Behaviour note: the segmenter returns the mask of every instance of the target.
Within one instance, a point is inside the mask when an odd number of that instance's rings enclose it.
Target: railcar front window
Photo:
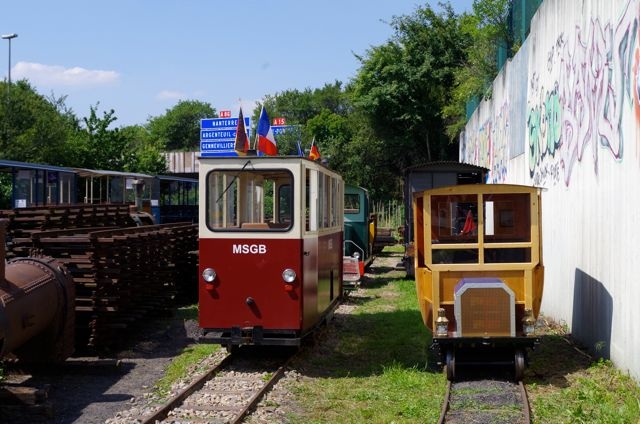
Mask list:
[[[432,199],[432,208],[431,213],[432,221],[432,239],[434,243],[468,243],[477,241],[478,215],[477,196],[473,195],[460,195],[458,196],[434,196]]]
[[[513,243],[531,243],[531,214],[530,195],[526,193],[512,193],[508,194],[487,194],[483,195],[485,229],[484,233],[485,249],[485,263],[525,263],[531,261],[531,247],[514,246]]]
[[[206,191],[207,202],[206,206],[207,225],[214,231],[287,231],[293,224],[293,177],[289,171],[281,170],[217,170],[208,174]]]
[[[530,193],[510,193],[508,194],[488,194],[440,195],[431,197],[431,230],[432,264],[479,263],[526,263],[532,260],[531,210],[532,206]]]

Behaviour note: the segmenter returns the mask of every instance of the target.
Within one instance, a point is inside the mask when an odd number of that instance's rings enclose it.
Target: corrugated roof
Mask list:
[[[67,172],[72,173],[75,171],[70,168],[56,166],[45,164],[28,163],[24,162],[8,160],[0,160],[0,169],[18,169],[41,170],[61,172]]]
[[[408,167],[403,170],[404,173],[407,173],[415,171],[436,171],[440,170],[451,171],[469,171],[488,172],[490,169],[481,166],[465,163],[453,161],[434,161]]]
[[[142,179],[149,178],[149,179],[154,177],[152,175],[130,172],[113,171],[105,170],[96,170],[80,168],[73,168],[73,170],[78,175],[82,177],[93,177],[112,176],[116,176],[136,178]]]

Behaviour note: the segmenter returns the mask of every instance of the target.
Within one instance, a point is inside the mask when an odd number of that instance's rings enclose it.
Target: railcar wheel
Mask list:
[[[515,380],[520,381],[524,378],[525,364],[525,357],[523,349],[516,349],[514,357],[515,373]]]
[[[447,378],[450,382],[455,380],[455,352],[452,350],[447,350],[446,355],[446,368]]]
[[[225,347],[228,354],[237,354],[239,350],[240,346],[239,345],[235,345],[229,344],[225,346]]]

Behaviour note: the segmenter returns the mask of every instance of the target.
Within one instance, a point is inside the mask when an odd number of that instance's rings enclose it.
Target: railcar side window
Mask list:
[[[347,193],[349,194],[345,194],[345,203],[344,212],[350,214],[356,214],[360,212],[360,198],[359,194],[353,194]]]
[[[305,231],[316,231],[328,228],[332,228],[341,227],[343,223],[343,210],[344,206],[342,186],[340,180],[328,174],[311,169],[307,169],[305,181],[305,218],[306,222]]]
[[[214,231],[279,231],[288,230],[293,224],[293,178],[290,172],[285,170],[241,170],[217,170],[208,173],[206,192],[207,201],[206,208],[207,225]]]

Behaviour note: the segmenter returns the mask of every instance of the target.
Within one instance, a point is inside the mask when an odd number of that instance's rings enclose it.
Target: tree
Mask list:
[[[162,147],[159,142],[153,140],[147,130],[142,126],[129,126],[121,128],[121,132],[127,143],[126,149],[127,153],[124,164],[124,171],[144,173],[153,175],[157,174],[164,174],[168,172],[166,162],[162,152]]]
[[[348,116],[343,116],[328,109],[322,109],[317,115],[308,120],[306,127],[307,138],[310,142],[305,145],[310,145],[311,140],[316,140],[316,144],[323,159],[327,160],[331,167],[342,173],[345,178],[348,178],[349,169],[346,152],[350,149],[348,147],[352,140],[352,131],[351,122]]]
[[[164,149],[169,151],[182,150],[191,151],[199,149],[200,133],[200,119],[218,117],[215,109],[208,103],[191,100],[187,101],[181,101],[171,109],[167,109],[166,113],[161,116],[149,118],[147,124],[147,128],[151,135],[152,139],[159,141],[164,147]]]
[[[443,115],[447,121],[447,135],[454,141],[466,123],[466,106],[471,100],[491,97],[490,87],[498,72],[497,59],[499,49],[514,45],[513,35],[509,29],[509,12],[510,0],[473,0],[473,14],[465,14],[460,19],[460,31],[471,40],[464,51],[466,59],[454,72],[455,78],[451,98],[443,110]]]
[[[90,116],[83,118],[84,127],[69,139],[70,155],[72,166],[93,169],[100,169],[116,171],[123,171],[127,158],[127,141],[119,128],[108,129],[116,119],[114,109],[104,113],[101,119],[97,114],[98,105],[90,107]]]
[[[279,117],[286,118],[287,125],[296,126],[296,130],[281,134],[277,139],[279,151],[284,154],[295,154],[297,150],[297,143],[300,142],[303,153],[310,145],[313,137],[320,146],[331,144],[328,128],[332,126],[334,131],[336,128],[332,122],[323,122],[324,119],[346,119],[351,110],[349,98],[343,90],[341,82],[337,81],[331,84],[326,84],[321,88],[314,89],[308,88],[302,91],[296,90],[287,90],[275,95],[267,95],[257,106],[253,113],[253,121],[257,122],[263,104],[271,118]],[[331,137],[337,135],[333,133]],[[328,157],[328,153],[323,157]]]
[[[361,66],[352,84],[352,103],[363,113],[377,138],[385,141],[384,146],[385,165],[396,175],[401,175],[403,169],[413,164],[435,160],[449,160],[457,158],[457,145],[451,144],[446,134],[445,125],[441,112],[443,107],[449,102],[450,88],[454,83],[454,70],[464,62],[466,46],[469,40],[459,29],[459,21],[450,4],[440,4],[442,11],[439,15],[427,5],[408,16],[395,17],[392,22],[395,32],[394,37],[383,45],[371,48],[364,57],[359,57]]]
[[[21,80],[10,85],[6,83],[0,83],[0,157],[6,159],[63,166],[68,164],[66,141],[69,135],[78,130],[78,119],[64,105],[64,97],[57,99],[47,99],[36,92],[26,80]]]

